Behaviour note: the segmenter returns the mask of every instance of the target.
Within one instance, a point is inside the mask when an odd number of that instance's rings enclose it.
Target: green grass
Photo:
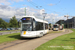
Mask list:
[[[21,39],[20,34],[21,33],[13,33],[13,34],[1,35],[0,36],[0,44],[3,43],[7,43],[13,41],[20,39]],[[48,33],[55,33],[56,32],[57,33],[61,31],[52,31]],[[13,31],[15,30],[11,30],[9,31]],[[18,31],[17,29],[16,31]],[[0,30],[0,32],[1,32],[1,31]],[[5,30],[5,32],[6,32],[6,31]],[[7,32],[8,32],[8,31],[7,30]]]
[[[73,31],[74,31],[74,32],[72,32],[73,33],[63,35],[51,40],[43,44],[34,50],[75,50],[75,35],[75,29],[70,29]]]
[[[5,32],[16,31],[20,31],[18,30],[8,30],[6,31],[0,31],[1,32]]]
[[[0,36],[0,44],[5,42],[5,43],[9,42],[20,39],[21,37],[20,38],[20,33],[13,33],[13,34],[1,35]]]

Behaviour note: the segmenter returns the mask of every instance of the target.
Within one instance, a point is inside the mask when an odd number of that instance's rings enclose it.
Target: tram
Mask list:
[[[26,38],[39,37],[41,37],[45,34],[49,32],[49,27],[48,22],[37,18],[34,16],[23,16],[23,18],[21,18],[21,37]],[[19,23],[19,22],[18,21],[18,23]]]
[[[53,30],[56,31],[60,30],[59,29],[59,25],[58,24],[54,24],[53,26]]]

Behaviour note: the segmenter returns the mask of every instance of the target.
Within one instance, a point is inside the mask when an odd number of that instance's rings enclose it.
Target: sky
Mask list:
[[[28,15],[33,16],[33,15],[37,17],[38,18],[43,19],[43,15],[41,14],[46,13],[47,13],[45,19],[46,20],[50,23],[54,23],[58,21],[59,20],[66,20],[66,16],[65,18],[64,15],[69,15],[69,17],[70,15],[69,19],[72,18],[71,16],[75,16],[74,12],[75,12],[74,10],[75,8],[74,4],[75,6],[75,0],[0,0],[0,18],[4,19],[5,20],[9,20],[11,18],[15,15],[18,20],[22,18],[22,16],[25,16],[25,7],[26,9],[26,15]]]

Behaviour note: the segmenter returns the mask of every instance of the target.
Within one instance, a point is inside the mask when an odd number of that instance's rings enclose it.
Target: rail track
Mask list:
[[[27,42],[33,39],[36,39],[34,38],[23,39],[25,38],[18,40],[10,42],[11,43],[6,43],[0,44],[0,50],[2,50],[6,48],[14,46],[22,43]]]

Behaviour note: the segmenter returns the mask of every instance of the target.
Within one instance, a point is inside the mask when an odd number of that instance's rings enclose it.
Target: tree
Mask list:
[[[8,27],[8,23],[6,22],[1,18],[0,19],[0,28],[7,28]]]
[[[51,27],[51,23],[49,23],[50,28]]]
[[[14,16],[10,19],[9,23],[9,27],[18,27],[18,22],[16,18],[16,16]]]

